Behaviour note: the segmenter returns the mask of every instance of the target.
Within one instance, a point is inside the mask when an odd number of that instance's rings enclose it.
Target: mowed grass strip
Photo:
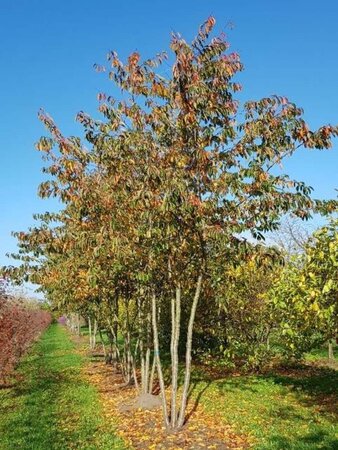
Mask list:
[[[253,438],[253,448],[257,450],[293,450],[338,449],[338,415],[337,402],[338,372],[329,368],[300,366],[296,369],[283,372],[275,372],[264,375],[231,376],[216,380],[207,381],[205,375],[195,372],[192,385],[192,403],[198,399],[205,409],[226,423],[232,425],[235,431],[247,434]]]
[[[68,334],[63,327],[54,323],[42,336],[40,340],[33,346],[29,354],[21,363],[17,371],[20,380],[12,388],[0,390],[0,450],[28,450],[103,449],[125,449],[124,444],[115,436],[114,431],[108,428],[104,421],[96,389],[81,377],[81,369],[86,362],[85,358],[76,352]]]

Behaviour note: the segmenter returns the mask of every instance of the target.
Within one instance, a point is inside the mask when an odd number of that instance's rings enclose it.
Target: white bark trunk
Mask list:
[[[200,295],[202,283],[202,275],[199,275],[196,287],[195,294],[192,305],[191,310],[188,327],[187,339],[186,346],[186,357],[185,376],[180,411],[177,426],[178,429],[184,425],[188,393],[190,383],[191,367],[191,359],[192,339],[194,320],[198,302]]]
[[[156,296],[154,293],[152,296],[152,315],[153,327],[154,349],[154,356],[156,360],[157,371],[159,380],[160,388],[162,399],[162,405],[163,415],[164,421],[166,428],[169,428],[169,423],[167,403],[165,393],[165,387],[162,369],[159,353],[159,344],[157,324],[157,315],[156,300]]]

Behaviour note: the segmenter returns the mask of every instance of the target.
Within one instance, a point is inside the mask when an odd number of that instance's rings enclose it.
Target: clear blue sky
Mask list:
[[[334,0],[250,0],[173,0],[169,2],[150,0],[119,1],[109,0],[60,0],[56,1],[36,0],[0,0],[0,153],[0,265],[9,263],[4,254],[15,250],[15,242],[10,236],[11,230],[24,230],[33,223],[32,213],[55,208],[55,204],[40,200],[36,197],[36,189],[42,179],[40,154],[34,149],[34,144],[45,131],[37,118],[37,110],[43,106],[54,118],[65,133],[80,133],[74,119],[79,110],[96,113],[96,92],[110,90],[114,94],[113,86],[108,85],[103,74],[97,74],[93,69],[93,63],[104,63],[107,51],[116,49],[122,57],[135,50],[148,57],[168,47],[170,31],[178,31],[188,39],[192,38],[198,26],[211,14],[216,17],[218,31],[225,30],[233,50],[240,53],[245,69],[240,78],[244,88],[244,99],[255,99],[272,94],[284,95],[305,109],[305,117],[312,128],[327,123],[338,124],[338,2]],[[301,152],[286,164],[286,169],[291,175],[308,183],[315,188],[315,195],[320,198],[334,197],[338,182],[338,141],[333,150],[326,152]],[[233,22],[233,30],[226,25]]]

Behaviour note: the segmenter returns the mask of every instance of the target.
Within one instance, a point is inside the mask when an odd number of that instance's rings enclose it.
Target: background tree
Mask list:
[[[331,341],[337,331],[337,220],[331,219],[328,224],[317,231],[308,241],[304,249],[305,253],[297,257],[293,257],[286,266],[269,295],[276,308],[274,314],[281,325],[279,344],[286,353],[297,357],[328,340]],[[332,343],[329,352],[332,358]]]
[[[274,231],[269,237],[273,243],[279,247],[284,253],[287,258],[304,253],[307,244],[313,231],[313,230],[308,227],[305,227],[303,222],[299,219],[291,216],[287,216],[282,219],[278,230]]]

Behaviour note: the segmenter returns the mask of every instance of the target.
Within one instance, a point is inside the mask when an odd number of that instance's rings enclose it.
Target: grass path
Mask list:
[[[20,380],[13,388],[0,390],[0,450],[61,450],[72,449],[91,450],[98,449],[102,450],[123,449],[123,444],[114,434],[114,430],[108,428],[104,420],[97,391],[93,386],[83,379],[81,371],[86,362],[85,358],[75,351],[74,346],[64,328],[59,325],[52,325],[32,348],[29,354],[22,362],[17,372]]]

